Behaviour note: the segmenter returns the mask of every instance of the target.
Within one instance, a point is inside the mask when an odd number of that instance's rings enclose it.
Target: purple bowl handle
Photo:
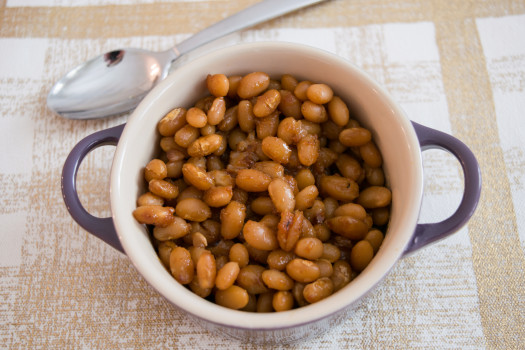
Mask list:
[[[84,229],[102,240],[114,248],[124,253],[113,224],[112,217],[102,218],[96,217],[87,212],[80,202],[76,187],[76,176],[81,163],[86,155],[97,147],[105,145],[117,145],[125,124],[117,126],[97,132],[86,137],[77,144],[70,153],[67,158],[64,165],[61,179],[63,199],[70,214],[77,223]]]
[[[442,149],[448,151],[457,158],[462,167],[464,175],[464,191],[463,196],[458,208],[449,218],[437,223],[432,223],[418,224],[412,239],[405,250],[403,255],[407,255],[431,243],[435,242],[448,236],[457,231],[464,226],[473,214],[477,206],[480,197],[481,189],[481,175],[479,165],[473,153],[464,143],[452,136],[416,123],[412,122],[419,140],[422,151],[433,148]]]

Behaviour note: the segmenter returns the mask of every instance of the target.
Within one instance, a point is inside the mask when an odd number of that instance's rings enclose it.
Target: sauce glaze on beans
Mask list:
[[[168,113],[157,123],[161,153],[143,167],[147,191],[137,199],[137,209],[132,213],[138,222],[151,227],[151,238],[161,261],[175,279],[198,295],[225,307],[252,312],[267,312],[284,311],[314,303],[336,293],[367,267],[382,244],[390,216],[392,193],[386,186],[381,154],[373,139],[373,134],[353,118],[346,102],[325,83],[299,79],[286,73],[278,80],[263,72],[254,72],[244,75],[209,74],[205,81],[209,94],[190,106],[179,106]]]

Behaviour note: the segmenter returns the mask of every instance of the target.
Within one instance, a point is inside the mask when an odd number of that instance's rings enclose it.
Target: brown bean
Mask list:
[[[158,246],[157,250],[158,250],[159,259],[160,259],[165,268],[169,270],[169,266],[170,262],[169,261],[171,252],[176,246],[176,244],[172,241],[161,241]]]
[[[237,263],[239,267],[243,267],[249,264],[249,253],[247,249],[243,244],[239,243],[235,243],[230,249],[229,253],[229,257],[230,261],[235,262]]]
[[[279,123],[279,112],[275,112],[265,117],[255,119],[257,139],[258,138],[262,141],[265,137],[272,136],[276,136]]]
[[[148,205],[161,206],[164,204],[164,199],[161,197],[150,192],[147,192],[143,194],[137,199],[137,206],[144,206]]]
[[[200,128],[200,134],[203,136],[214,134],[216,133],[216,126],[214,125],[206,124],[204,127]]]
[[[306,259],[313,260],[319,259],[323,254],[323,243],[319,239],[312,237],[306,237],[298,240],[295,246],[294,252],[298,256]]]
[[[292,293],[288,291],[279,291],[274,294],[272,301],[272,305],[275,311],[278,312],[286,311],[292,309],[294,301],[294,299]]]
[[[218,97],[222,97],[227,95],[229,90],[229,79],[223,74],[208,74],[206,81],[207,89],[213,96]]]
[[[283,165],[279,164],[278,162],[272,161],[263,161],[255,163],[255,164],[253,168],[257,170],[259,170],[270,176],[272,179],[285,176],[284,175],[284,169]]]
[[[200,167],[190,163],[183,164],[182,171],[183,175],[186,182],[192,185],[198,189],[204,191],[210,189],[214,185],[213,180],[206,172],[205,170]]]
[[[258,95],[267,89],[269,85],[270,81],[270,77],[266,73],[260,72],[253,72],[244,76],[241,80],[237,89],[237,95],[243,99],[248,99]]]
[[[216,264],[214,256],[206,249],[205,252],[201,254],[197,262],[196,270],[198,283],[201,288],[214,288],[215,284],[217,270],[216,269]]]
[[[331,277],[333,273],[333,267],[331,262],[325,259],[319,259],[315,261],[317,262],[315,263],[319,266],[320,272],[320,278],[327,277]]]
[[[237,111],[238,115],[238,123],[241,130],[245,132],[252,132],[255,128],[255,116],[253,113],[253,107],[252,103],[248,100],[243,100],[239,102]]]
[[[299,141],[297,145],[298,155],[300,163],[306,166],[310,166],[316,162],[319,156],[320,145],[317,136],[308,134]]]
[[[218,186],[229,186],[233,187],[235,185],[235,181],[229,173],[225,170],[220,169],[218,170],[212,170],[208,172],[208,174],[212,179],[215,185]],[[211,157],[208,157],[209,161]]]
[[[219,134],[210,134],[212,135],[202,136],[197,139],[189,145],[187,151],[189,156],[194,157],[200,157],[207,156],[217,151],[221,145],[223,137]]]
[[[136,208],[133,212],[133,216],[139,223],[143,224],[154,225],[163,227],[167,226],[173,222],[175,209],[171,207],[164,207],[156,205],[146,205]]]
[[[304,213],[305,218],[309,220],[312,224],[316,224],[324,222],[325,218],[325,210],[324,203],[320,200],[316,199],[313,204],[311,208],[305,210]]]
[[[298,83],[297,79],[291,75],[289,74],[283,74],[281,78],[281,82],[282,88],[289,91],[293,91]]]
[[[167,163],[166,162],[167,173],[167,177],[175,179],[181,177],[182,175],[182,167],[185,161],[181,160],[179,161],[171,161]]]
[[[345,286],[351,281],[352,277],[352,271],[349,263],[343,260],[337,260],[333,265],[333,273],[330,279],[332,280],[334,287],[334,292],[339,290]]]
[[[372,259],[374,255],[374,251],[372,246],[369,241],[362,240],[355,244],[355,245],[352,249],[350,255],[350,264],[355,271],[361,271],[365,269],[368,265]]]
[[[268,251],[278,248],[278,243],[276,233],[267,226],[255,221],[249,220],[244,224],[243,231],[243,235],[247,243],[253,247],[260,250]]]
[[[334,215],[335,216],[350,216],[360,220],[365,220],[367,214],[366,211],[363,206],[360,205],[355,203],[348,203],[342,205],[335,210]]]
[[[389,220],[390,216],[390,208],[388,207],[383,207],[379,208],[376,208],[372,210],[372,212],[373,224],[377,226],[382,226],[387,224]]]
[[[328,115],[324,106],[312,102],[308,100],[302,103],[301,108],[301,112],[304,118],[309,121],[320,124],[326,122],[328,119]]]
[[[281,101],[278,107],[279,111],[286,117],[291,117],[295,119],[299,119],[302,117],[301,112],[301,106],[302,102],[292,92],[285,90],[281,90]]]
[[[188,124],[185,125],[185,126],[178,130],[175,134],[174,139],[177,145],[186,148],[200,136],[200,133],[198,129]]]
[[[191,164],[203,170],[204,172],[206,169],[206,158],[204,157],[190,157],[190,158],[186,160],[186,164]]]
[[[342,130],[339,136],[339,141],[344,145],[348,147],[357,147],[362,146],[366,144],[371,141],[371,135],[370,131],[364,128],[360,127],[355,127],[353,128],[349,128]]]
[[[208,205],[199,199],[192,198],[188,198],[179,202],[176,206],[175,211],[178,216],[186,220],[199,222],[203,222],[211,217],[211,211]]]
[[[304,119],[301,120],[301,125],[304,130],[309,134],[314,135],[320,135],[322,130],[320,124]]]
[[[370,209],[376,208],[383,207],[390,205],[392,199],[392,195],[391,191],[387,188],[382,186],[371,186],[360,192],[358,199],[358,203],[365,208]]]
[[[295,197],[292,189],[286,181],[281,178],[276,178],[270,182],[268,188],[268,192],[276,209],[278,212],[291,211],[295,208]]]
[[[202,199],[203,195],[203,191],[200,190],[192,186],[189,186],[181,192],[177,198],[177,202],[179,202],[184,199],[189,198],[193,198]]]
[[[328,103],[332,100],[333,96],[333,90],[328,85],[324,84],[313,84],[308,87],[306,94],[307,98],[314,103],[321,105]]]
[[[268,288],[283,291],[292,289],[294,282],[286,273],[276,270],[271,269],[263,271],[262,275],[262,279]]]
[[[300,81],[296,86],[294,90],[294,94],[298,99],[302,101],[306,101],[308,99],[307,95],[307,91],[308,89],[312,84],[312,82],[306,80],[304,81]]]
[[[203,199],[205,203],[212,207],[219,208],[217,207],[222,207],[226,205],[230,202],[233,195],[232,186],[220,186],[218,187],[213,187],[208,190],[204,193]]]
[[[199,108],[195,107],[189,108],[186,114],[186,120],[188,124],[196,128],[202,128],[207,125],[207,116],[205,112]]]
[[[341,176],[332,175],[330,176],[322,176],[320,180],[320,189],[322,193],[325,193],[329,196],[334,198],[338,200],[347,201],[352,201],[359,196],[359,187],[355,181]]]
[[[364,175],[364,171],[359,162],[353,157],[349,155],[345,154],[341,154],[335,162],[336,165],[340,173],[344,176],[355,181],[359,181],[362,177]]]
[[[291,278],[296,281],[302,283],[309,283],[314,281],[319,278],[320,274],[320,269],[316,263],[306,259],[295,258],[286,265],[286,271]]]
[[[149,191],[154,194],[160,197],[167,199],[173,199],[177,197],[179,193],[179,189],[176,185],[169,181],[163,180],[154,179],[149,182],[148,187]]]
[[[182,237],[186,235],[190,232],[191,226],[183,219],[179,217],[175,216],[172,223],[167,226],[163,227],[159,226],[155,226],[153,230],[153,235],[157,240],[162,241],[177,239]]]
[[[325,259],[333,263],[340,259],[341,255],[341,251],[340,250],[336,245],[329,243],[323,243],[323,253],[321,257],[323,259]]]
[[[176,131],[183,127],[186,122],[186,110],[183,108],[175,108],[168,113],[159,121],[158,125],[158,129],[159,133],[163,136],[171,136],[175,135]]]
[[[263,313],[274,312],[273,305],[272,306],[273,300],[274,292],[266,292],[268,293],[263,293],[258,296],[257,300],[256,311],[259,313]]]
[[[226,110],[226,103],[224,97],[216,97],[207,113],[207,119],[209,124],[212,125],[216,125],[220,123],[224,118],[224,117]]]
[[[380,230],[376,229],[372,229],[365,235],[364,240],[368,241],[371,245],[375,255],[379,249],[383,241],[384,237],[383,233]]]
[[[296,304],[300,307],[302,307],[308,305],[308,303],[305,299],[303,295],[303,291],[305,286],[305,284],[297,282],[296,282],[293,287],[291,292],[294,298]]]
[[[281,249],[277,249],[270,252],[267,258],[267,263],[270,269],[281,271],[285,270],[286,266],[289,262],[295,258],[295,254],[292,252],[285,251]]]
[[[172,275],[179,283],[184,284],[189,284],[193,280],[194,276],[194,263],[188,250],[182,247],[177,246],[171,251],[170,258],[170,270]]]
[[[365,177],[369,185],[376,186],[383,186],[385,182],[385,177],[382,168],[374,168],[368,167],[365,163],[364,171],[365,169]]]
[[[220,213],[221,227],[221,235],[226,239],[233,239],[239,235],[243,227],[246,214],[246,206],[243,204],[234,200],[233,199],[226,207],[222,209]]]
[[[225,264],[217,273],[215,282],[216,286],[219,290],[223,290],[227,289],[232,286],[235,282],[239,273],[240,268],[237,262],[230,261]]]
[[[175,149],[183,152],[187,151],[183,147],[179,146],[175,141],[173,136],[170,136],[166,137],[162,137],[160,140],[159,145],[161,149],[165,152]]]
[[[287,164],[290,158],[291,152],[290,148],[282,139],[271,136],[267,136],[262,141],[262,150],[264,153],[266,155],[274,161],[283,164]]]
[[[339,206],[339,204],[337,200],[331,197],[328,197],[323,200],[323,202],[325,209],[325,219],[329,219],[333,217],[335,213],[335,211]]]
[[[215,182],[215,178],[211,175],[211,172],[215,171],[222,170],[226,167],[225,166],[223,162],[219,156],[213,155],[211,155],[207,157],[206,162],[206,168],[214,180]]]
[[[316,199],[319,194],[317,187],[314,185],[310,185],[301,190],[297,195],[295,199],[295,209],[298,210],[305,210],[313,206],[314,203]]]
[[[314,282],[308,284],[304,287],[303,294],[306,301],[310,303],[314,303],[319,301],[329,296],[333,293],[334,287],[333,283],[331,279],[327,277],[322,277]]]
[[[276,209],[270,197],[262,196],[256,198],[252,200],[251,205],[251,210],[255,213],[259,215],[265,215],[273,213]]]
[[[268,292],[269,290],[264,283],[262,279],[262,273],[266,270],[263,266],[251,264],[241,268],[236,281],[238,285],[247,290],[251,294],[259,294]]]
[[[232,98],[232,99],[237,97],[238,96],[237,93],[238,86],[241,80],[242,80],[242,76],[238,75],[228,76],[229,85],[229,89],[227,95],[228,97]]]
[[[269,115],[274,112],[277,108],[281,100],[281,96],[279,90],[272,89],[263,93],[262,95],[258,96],[255,104],[253,107],[253,114],[257,117],[265,117]]]
[[[360,145],[359,150],[360,154],[364,162],[369,166],[373,168],[379,168],[382,164],[382,157],[380,152],[375,143],[371,141],[361,146]]]
[[[191,234],[192,242],[193,246],[196,247],[204,248],[208,246],[208,243],[206,237],[200,232],[195,232]],[[197,260],[199,259],[195,260],[193,261],[199,261]]]
[[[228,137],[228,145],[231,151],[232,150],[237,150],[240,143],[247,139],[247,135],[241,129],[237,128],[235,128],[235,129],[231,131]]]
[[[248,292],[244,289],[236,285],[233,285],[228,288],[224,290],[217,290],[215,297],[215,302],[219,305],[232,309],[236,310],[241,309],[247,305],[249,301],[249,297]]]
[[[152,159],[146,166],[144,170],[144,176],[146,181],[148,182],[153,179],[157,179],[161,180],[165,178],[167,175],[167,169],[166,165],[163,160],[157,159]]]
[[[270,252],[269,250],[264,250],[258,249],[245,242],[245,246],[249,252],[250,260],[254,262],[255,263],[264,264],[267,260],[267,258]]]
[[[192,292],[201,297],[202,298],[206,298],[212,293],[213,289],[211,288],[203,288],[200,286],[197,278],[194,278],[190,284],[188,285]]]
[[[309,168],[304,168],[300,170],[299,170],[295,176],[295,177],[298,187],[299,190],[302,190],[307,187],[315,184],[315,178]]]
[[[349,119],[349,111],[347,106],[345,102],[338,96],[334,96],[328,105],[328,111],[331,119],[336,125],[340,126],[344,126],[348,123]]]
[[[215,96],[207,96],[203,98],[198,100],[195,104],[195,107],[202,109],[203,111],[207,113],[211,107],[215,98]]]
[[[310,221],[310,220],[304,218],[301,233],[301,238],[317,238],[316,235],[316,233],[314,227]]]
[[[242,189],[248,192],[259,192],[266,191],[271,181],[271,177],[264,173],[258,170],[252,169],[241,169],[237,174],[236,181],[236,185]]]
[[[277,136],[282,139],[287,145],[296,144],[308,133],[302,128],[302,124],[300,120],[297,120],[291,117],[287,117],[280,122],[277,131]]]
[[[206,238],[209,244],[214,244],[219,241],[220,237],[221,224],[218,221],[209,219],[202,222],[201,226],[205,229],[200,231]]]
[[[236,105],[226,109],[223,120],[217,125],[217,128],[221,131],[227,132],[233,130],[238,124],[238,106]]]
[[[327,224],[331,231],[354,240],[358,240],[364,237],[368,231],[368,227],[364,221],[355,218],[351,216],[336,216],[326,221]]]
[[[323,223],[320,223],[313,226],[315,236],[323,242],[325,242],[329,240],[331,236],[331,234],[330,230],[327,225]]]

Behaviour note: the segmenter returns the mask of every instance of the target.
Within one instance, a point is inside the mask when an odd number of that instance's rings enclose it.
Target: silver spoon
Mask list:
[[[324,0],[265,0],[243,10],[205,29],[182,42],[175,47],[163,52],[155,52],[134,48],[129,48],[108,52],[74,68],[55,84],[51,89],[47,98],[47,104],[50,109],[63,117],[71,119],[90,119],[101,118],[129,111],[133,109],[156,84],[167,76],[174,60],[182,55],[207,43],[231,33],[246,28],[282,15],[292,11]]]

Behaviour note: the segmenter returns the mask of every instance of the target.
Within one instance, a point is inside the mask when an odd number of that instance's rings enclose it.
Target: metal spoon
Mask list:
[[[74,68],[53,86],[48,95],[47,104],[50,109],[63,117],[71,119],[90,119],[101,118],[129,111],[133,109],[156,84],[167,76],[174,60],[182,55],[207,43],[231,33],[257,24],[309,5],[321,2],[326,0],[265,0],[243,10],[205,29],[182,42],[172,49],[162,52],[153,52],[141,49],[129,48],[108,52]]]

